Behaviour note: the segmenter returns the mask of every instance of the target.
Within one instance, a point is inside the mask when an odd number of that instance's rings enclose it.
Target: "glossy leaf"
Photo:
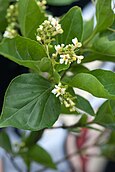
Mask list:
[[[96,117],[94,121],[95,122],[99,124],[112,129],[115,130],[115,100],[110,100],[112,101],[107,100],[109,101],[104,102],[98,110],[97,115],[96,113]]]
[[[81,126],[79,125],[83,126],[87,123],[88,117],[87,115],[83,114],[76,125]]]
[[[84,111],[84,112],[89,114],[93,116],[95,115],[94,111],[90,103],[87,99],[84,98],[79,95],[77,95],[76,103],[76,107]]]
[[[9,5],[9,0],[0,0],[0,30],[1,32],[4,31],[7,25],[7,21],[5,16],[6,16],[7,9]]]
[[[42,148],[42,147],[38,145],[35,145],[29,150],[28,155],[30,158],[32,160],[36,162],[46,166],[47,167],[49,167],[53,169],[56,169],[56,166],[53,162],[51,157],[48,153],[47,151],[46,153],[46,150]]]
[[[4,102],[1,119],[0,120],[0,127],[4,127],[11,126],[22,129],[29,130],[40,130],[44,128],[51,127],[57,119],[60,113],[60,103],[57,97],[51,93],[52,87],[49,81],[36,74],[23,74],[14,79],[10,84],[6,92]]]
[[[26,139],[24,139],[24,140],[26,147],[30,148],[34,146],[41,138],[44,130],[41,130],[37,131],[32,131]]]
[[[94,71],[93,71],[89,73],[81,73],[76,75],[69,80],[68,83],[70,86],[79,88],[88,92],[97,97],[106,98],[115,99],[115,73],[114,73],[110,71],[100,70],[96,70]]]
[[[104,32],[105,33],[99,35],[94,41],[93,45],[93,49],[99,53],[101,53],[103,55],[111,57],[109,58],[113,57],[114,60],[115,58],[115,33],[110,31],[108,31]]]
[[[96,31],[97,32],[105,30],[106,28],[112,25],[114,18],[114,14],[111,8],[111,4],[112,0],[97,0],[96,9],[96,14],[97,24],[95,29]]]
[[[0,147],[2,147],[4,149],[6,149],[4,150],[10,153],[12,152],[12,148],[11,143],[9,137],[5,131],[0,131]]]
[[[63,34],[58,35],[57,38],[57,42],[61,44],[62,43],[67,44],[72,43],[72,39],[76,37],[77,37],[79,41],[80,41],[82,37],[83,27],[83,21],[82,17],[81,10],[80,8],[76,6],[76,7],[71,8],[64,16],[61,20],[60,23],[64,32],[63,33]]]
[[[52,70],[52,64],[50,59],[46,57],[42,58],[39,65],[40,69],[42,72],[46,72],[50,70],[51,68]]]
[[[35,70],[39,70],[39,66],[40,60],[44,57],[46,57],[46,54],[44,48],[38,43],[34,41],[27,38],[26,38],[19,36],[15,37],[17,38],[11,39],[7,39],[3,40],[3,41],[0,45],[0,54],[17,63],[26,67],[28,67]]]
[[[67,64],[59,64],[55,65],[55,68],[57,72],[64,71],[62,70],[67,70],[68,69],[70,65],[69,64],[65,65]]]
[[[23,36],[33,39],[35,39],[36,30],[41,23],[45,20],[45,16],[43,12],[41,12],[41,11],[35,0],[20,0],[19,3],[19,20],[21,31],[23,35]]]
[[[84,63],[89,62],[91,62],[96,60],[107,61],[115,62],[115,56],[114,56],[103,54],[102,54],[101,50],[100,52],[98,51],[92,50],[88,50],[84,55],[85,57],[82,62]]]

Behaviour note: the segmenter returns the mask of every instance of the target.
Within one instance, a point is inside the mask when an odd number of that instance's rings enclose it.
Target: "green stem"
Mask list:
[[[106,28],[110,31],[115,32],[115,29],[111,28]]]
[[[48,58],[50,59],[49,50],[48,45],[45,45],[45,47],[46,53]]]

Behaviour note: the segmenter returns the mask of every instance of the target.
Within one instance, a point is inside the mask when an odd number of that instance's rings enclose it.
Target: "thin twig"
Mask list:
[[[78,124],[68,125],[70,126],[61,125],[63,126],[58,126],[50,128],[48,129],[70,129],[78,127],[81,128],[81,127],[85,128],[89,128],[93,130],[95,130],[101,132],[102,132],[102,130],[91,126],[89,125],[93,124],[93,121],[89,122],[83,126]]]

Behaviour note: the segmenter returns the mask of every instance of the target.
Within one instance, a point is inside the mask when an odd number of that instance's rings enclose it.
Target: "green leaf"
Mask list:
[[[82,37],[83,27],[83,21],[82,17],[81,10],[80,8],[76,6],[69,10],[69,12],[67,12],[61,20],[60,23],[64,32],[62,32],[64,33],[57,36],[57,41],[59,44],[64,43],[64,44],[68,44],[72,43],[72,39],[76,37],[77,37],[79,41],[80,41]]]
[[[66,73],[66,75],[64,75],[64,78],[63,76],[62,81],[67,82],[71,79],[70,78],[79,73],[88,73],[89,72],[88,68],[85,67],[85,66],[78,64],[80,65],[76,64],[71,65],[71,69],[70,67],[69,69]]]
[[[51,5],[58,5],[56,6],[68,5],[77,0],[47,0],[47,3]]]
[[[53,162],[51,156],[47,153],[49,152],[45,152],[47,151],[41,147],[42,146],[36,145],[34,146],[29,150],[28,154],[31,160],[35,161],[36,162],[46,166],[47,167],[49,167],[53,169],[56,169],[56,166]]]
[[[22,34],[23,34],[23,36],[33,39],[35,39],[36,30],[41,23],[45,20],[45,16],[43,12],[41,12],[41,11],[35,0],[20,0],[19,3],[19,22]]]
[[[12,152],[12,148],[11,143],[9,137],[5,131],[0,131],[0,148],[1,146],[4,150],[5,148],[5,151],[10,152],[8,153]]]
[[[84,55],[85,57],[82,61],[83,63],[95,61],[95,60],[108,61],[115,62],[115,56],[111,55],[102,54],[100,50],[100,52],[98,51],[92,50],[88,50]]]
[[[42,77],[36,74],[24,74],[15,78],[10,84],[6,92],[4,102],[1,119],[0,120],[0,127],[4,127],[11,126],[22,129],[29,130],[40,130],[47,127],[51,127],[57,119],[60,113],[60,104],[59,100],[56,96],[51,93],[52,87],[51,83]]]
[[[97,112],[96,116],[94,120],[95,123],[99,124],[111,129],[115,130],[115,100],[108,100],[104,102],[100,107]]]
[[[61,78],[61,77],[57,71],[55,69],[53,72],[54,81],[57,83],[59,83]]]
[[[7,25],[6,15],[7,9],[9,5],[9,0],[0,0],[0,30],[2,33],[5,29]]]
[[[115,144],[115,131],[112,131],[110,135],[108,140],[107,141],[108,144]],[[115,102],[114,101],[114,103],[115,103]]]
[[[67,70],[69,68],[70,64],[65,65],[67,64],[56,64],[55,67],[56,71],[59,72],[65,70]]]
[[[29,148],[35,145],[38,141],[39,140],[41,139],[43,132],[43,130],[38,130],[40,131],[32,131],[29,135],[24,141],[24,142],[27,148],[28,147]]]
[[[90,35],[92,34],[94,26],[94,18],[93,18],[88,21],[84,21],[83,24],[83,29],[84,27],[83,32],[83,36],[82,41],[84,41],[89,38]]]
[[[107,32],[103,32],[105,33],[99,35],[99,37],[98,35],[94,41],[93,46],[94,47],[92,47],[94,51],[98,51],[97,52],[102,54],[103,55],[110,56],[108,57],[113,57],[114,60],[115,58],[115,32],[105,31]]]
[[[41,71],[44,72],[46,72],[52,69],[52,64],[50,59],[46,57],[42,58],[40,62],[40,66],[39,66]]]
[[[104,98],[106,98],[115,99],[115,73],[111,72],[112,71],[99,70],[95,70],[89,73],[81,73],[76,75],[69,80],[68,83],[70,86],[79,88],[88,92],[97,97]]]
[[[24,66],[35,70],[39,70],[39,66],[40,60],[44,57],[46,57],[46,54],[44,48],[38,43],[34,41],[27,38],[21,37],[22,36],[18,36],[15,38],[11,39],[7,39],[3,40],[3,41],[0,45],[0,54],[17,63]]]
[[[79,120],[76,125],[81,126],[83,126],[87,123],[88,117],[87,115],[83,114]]]
[[[103,31],[104,30],[108,27],[112,25],[114,18],[114,14],[112,9],[111,8],[111,4],[112,0],[97,0],[96,9],[96,14],[97,24],[95,30],[97,32]]]
[[[79,95],[77,95],[76,103],[76,107],[91,115],[94,116],[95,114],[93,109],[91,105],[88,100],[84,98]]]
[[[105,157],[113,161],[115,161],[115,145],[113,144],[104,144],[100,146],[101,150],[101,154]]]
[[[104,87],[107,91],[108,89],[108,93],[112,95],[115,95],[115,73],[114,72],[105,70],[97,69],[98,70],[94,70],[90,72],[91,74],[97,78]]]

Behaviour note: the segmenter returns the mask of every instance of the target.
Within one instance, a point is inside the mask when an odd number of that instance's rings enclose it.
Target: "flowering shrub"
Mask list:
[[[73,125],[72,125],[71,129],[94,128],[91,124],[97,124],[111,131],[107,142],[105,139],[105,147],[98,141],[97,145],[102,148],[101,150],[101,154],[113,159],[115,159],[115,154],[112,149],[115,149],[115,141],[114,137],[115,133],[115,76],[114,72],[100,69],[90,71],[83,65],[87,62],[91,62],[97,60],[115,62],[115,20],[115,16],[111,4],[111,0],[98,0],[95,2],[96,10],[96,24],[94,28],[94,19],[87,21],[83,21],[81,10],[80,8],[76,6],[71,9],[60,19],[55,18],[45,12],[46,6],[46,1],[28,0],[19,0],[8,7],[9,1],[2,2],[2,0],[0,2],[6,4],[3,13],[7,8],[6,19],[4,15],[2,20],[5,24],[1,28],[1,33],[3,33],[3,38],[0,44],[0,54],[22,66],[29,68],[31,72],[27,74],[22,74],[11,81],[5,95],[3,107],[0,120],[0,126],[1,128],[10,126],[26,130],[31,130],[30,136],[24,138],[23,145],[18,145],[18,149],[16,153],[11,147],[7,151],[14,156],[20,155],[22,157],[29,168],[32,161],[36,161],[50,168],[56,168],[49,154],[42,148],[36,144],[45,128],[51,128],[58,118],[60,114],[73,114],[78,115],[82,118]],[[74,88],[78,88],[90,93],[94,96],[100,98],[105,98],[105,102],[101,105],[96,113],[94,111],[88,100],[83,97],[75,94]],[[40,154],[44,154],[45,160],[41,159],[36,154],[37,150]],[[10,146],[10,142],[5,132],[3,138],[7,137],[7,141]],[[70,128],[67,126],[62,126],[62,128]],[[94,120],[89,121],[88,117]],[[71,77],[67,74],[71,72]]]

